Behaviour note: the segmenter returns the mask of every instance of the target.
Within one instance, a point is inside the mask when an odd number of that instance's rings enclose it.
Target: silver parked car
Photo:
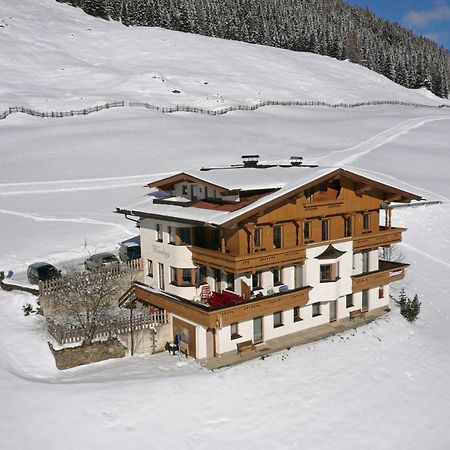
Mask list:
[[[92,255],[84,262],[85,269],[89,270],[93,270],[101,268],[101,267],[110,268],[119,266],[119,261],[117,257],[113,254],[109,252],[105,252]]]

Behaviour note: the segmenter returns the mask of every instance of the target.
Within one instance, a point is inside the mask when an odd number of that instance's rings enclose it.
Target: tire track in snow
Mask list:
[[[361,157],[371,152],[377,148],[385,144],[394,140],[398,137],[405,134],[414,129],[422,126],[430,122],[444,120],[450,120],[450,117],[445,117],[427,116],[429,117],[424,117],[407,120],[375,135],[363,142],[349,148],[332,152],[316,160],[316,163],[325,159],[328,165],[337,165],[342,166],[350,164]],[[351,155],[343,159],[333,159],[333,156],[338,156],[347,153],[351,153]]]
[[[446,266],[450,269],[450,262],[446,260],[440,258],[436,256],[431,255],[425,251],[406,243],[402,242],[402,245],[410,250],[419,254],[433,261]]]
[[[27,219],[30,219],[37,222],[58,222],[73,223],[93,225],[103,225],[117,228],[131,236],[133,236],[137,233],[134,233],[129,230],[123,225],[111,222],[103,221],[81,217],[82,218],[60,218],[45,216],[41,216],[9,210],[0,209],[0,214],[11,215]]]
[[[0,184],[0,196],[32,195],[39,194],[62,193],[99,190],[112,189],[127,187],[141,186],[156,177],[164,177],[172,175],[172,173],[155,173],[157,174],[138,175],[123,177],[94,178],[86,179],[57,180],[51,181],[22,182],[12,183],[6,183]],[[104,183],[104,182],[116,181],[116,183]],[[88,184],[89,185],[79,186],[80,183]],[[16,190],[8,190],[8,188],[16,188]],[[36,187],[45,187],[42,189],[36,189]],[[19,190],[21,187],[29,189]]]

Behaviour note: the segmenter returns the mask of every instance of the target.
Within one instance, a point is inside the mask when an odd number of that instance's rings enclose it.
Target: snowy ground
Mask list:
[[[20,305],[34,300],[30,295],[0,292],[0,448],[9,450],[98,448],[103,449],[224,449],[230,447],[254,449],[347,449],[356,446],[366,449],[450,449],[448,424],[450,352],[450,268],[448,226],[450,222],[449,144],[450,140],[450,112],[441,110],[388,107],[342,110],[269,107],[258,111],[209,117],[186,114],[163,115],[147,110],[113,110],[85,117],[45,120],[16,114],[0,122],[0,270],[12,269],[20,275],[29,263],[43,259],[57,264],[84,257],[89,251],[113,248],[117,242],[136,233],[132,223],[111,212],[117,207],[141,199],[147,191],[142,187],[154,174],[237,162],[243,153],[260,153],[265,159],[303,155],[306,161],[362,168],[399,180],[428,199],[444,201],[444,205],[394,210],[393,225],[409,227],[402,248],[405,260],[412,264],[404,284],[409,294],[419,293],[423,309],[416,325],[408,325],[395,308],[389,316],[358,330],[227,369],[212,372],[165,354],[110,361],[62,372],[56,370],[39,317],[23,317]],[[327,101],[383,99],[438,102],[429,93],[404,90],[375,73],[351,64],[320,57],[157,30],[129,29],[85,16],[78,10],[47,0],[3,2],[0,9],[0,29],[0,109],[16,104],[44,109],[54,107],[65,109],[120,98],[135,98],[161,104],[178,102],[208,105],[250,102],[263,98],[313,99]]]

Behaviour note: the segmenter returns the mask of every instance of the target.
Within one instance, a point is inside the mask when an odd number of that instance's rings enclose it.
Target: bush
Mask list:
[[[395,300],[397,304],[400,308],[400,311],[403,317],[410,322],[415,322],[420,312],[421,304],[416,293],[412,300],[407,296],[403,288],[400,292],[398,300]]]
[[[32,305],[28,303],[24,305],[23,304],[22,309],[23,311],[25,316],[29,316],[30,314],[35,312]]]

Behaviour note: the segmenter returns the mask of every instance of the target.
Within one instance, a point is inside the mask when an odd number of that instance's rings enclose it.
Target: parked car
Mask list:
[[[62,272],[52,265],[48,263],[44,262],[38,262],[30,265],[27,270],[27,275],[28,279],[31,284],[37,284],[41,281],[46,281],[51,279],[60,278]]]
[[[121,261],[126,262],[137,259],[141,258],[141,249],[140,244],[139,244],[135,242],[124,242],[120,244],[119,253],[119,257]]]
[[[112,267],[120,265],[118,258],[113,254],[109,252],[104,252],[92,255],[84,262],[84,265],[87,270],[93,270],[98,269],[102,267]]]

